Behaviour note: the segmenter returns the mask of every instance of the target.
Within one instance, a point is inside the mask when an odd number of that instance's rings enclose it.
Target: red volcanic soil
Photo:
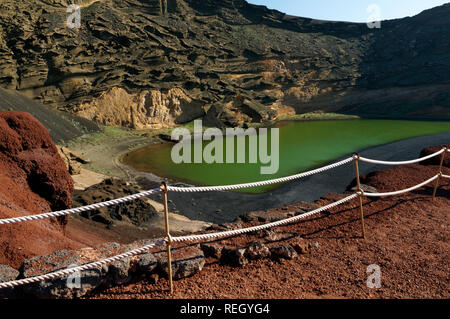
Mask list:
[[[73,181],[63,161],[60,157],[47,129],[29,113],[2,111],[0,115],[0,219],[9,218],[41,213],[70,208],[72,204]],[[64,237],[63,232],[67,219],[50,219],[12,224],[0,225],[0,264],[7,264],[17,269],[24,259],[53,252],[62,249],[77,249],[87,245]]]
[[[167,291],[168,283],[166,279],[161,279],[155,284],[145,281],[108,289],[98,293],[91,298],[259,298],[402,298],[450,298],[448,275],[450,271],[449,258],[450,247],[449,240],[450,180],[441,180],[436,200],[432,200],[433,183],[407,194],[379,199],[364,199],[366,239],[361,238],[361,227],[358,200],[354,200],[331,210],[331,214],[319,214],[295,224],[276,228],[276,232],[300,235],[305,241],[319,244],[317,248],[312,248],[308,254],[303,254],[292,260],[275,261],[267,259],[255,261],[238,268],[220,265],[216,259],[208,258],[205,268],[194,276],[174,282],[175,291],[171,296]],[[365,177],[365,182],[385,192],[408,188],[426,180],[437,173],[438,166],[409,165],[372,173]],[[369,289],[366,284],[368,276],[367,267],[375,263],[381,268],[381,289]],[[222,240],[216,243],[235,247],[245,247],[257,237],[250,234]],[[322,206],[335,201],[346,195],[330,194],[316,202]],[[294,204],[269,211],[296,211],[298,207]],[[296,239],[286,239],[279,242],[293,243]],[[444,174],[450,174],[450,168],[444,168]],[[250,226],[256,223],[244,223],[241,227]]]
[[[421,151],[420,156],[420,157],[424,157],[428,155],[430,155],[439,151],[444,146],[446,146],[448,150],[449,148],[450,150],[450,144],[446,144],[448,145],[439,146],[435,146],[427,148]],[[429,165],[439,165],[441,160],[441,156],[437,156],[427,160],[422,163],[422,164]],[[444,158],[443,165],[447,167],[450,167],[450,157],[447,152],[447,154]]]

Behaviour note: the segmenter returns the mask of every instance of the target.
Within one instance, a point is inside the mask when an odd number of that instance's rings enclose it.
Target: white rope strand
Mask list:
[[[428,184],[433,181],[437,179],[440,175],[439,174],[415,186],[411,187],[407,189],[392,192],[382,193],[368,193],[364,192],[364,195],[368,197],[377,197],[392,196],[401,194],[409,192],[422,187],[423,186]]]
[[[233,236],[256,231],[275,227],[294,222],[298,220],[306,218],[319,213],[337,206],[349,201],[359,196],[358,194],[353,194],[345,198],[330,204],[309,212],[296,216],[288,218],[278,221],[257,226],[215,233],[196,235],[173,237],[172,240],[174,242],[183,242],[196,241],[196,242],[205,240],[214,239]]]
[[[194,187],[177,187],[169,186],[167,187],[168,191],[188,193],[193,192],[204,192],[223,191],[254,187],[262,186],[280,183],[294,180],[326,171],[343,165],[353,161],[353,157],[351,157],[346,159],[323,167],[309,171],[294,175],[275,179],[257,182],[248,183],[232,185],[216,186]]]
[[[445,178],[450,179],[450,175],[446,175],[442,174],[441,176]]]
[[[161,190],[159,187],[154,189],[121,198],[99,203],[92,204],[87,206],[80,207],[59,211],[53,212],[34,215],[24,216],[14,218],[4,219],[0,219],[0,225],[7,224],[29,221],[39,220],[47,218],[57,217],[67,215],[75,214],[100,208],[115,205],[126,202],[130,201],[153,194],[160,192]]]
[[[367,158],[363,157],[358,158],[362,161],[374,164],[389,165],[401,165],[412,164],[416,163],[432,158],[441,154],[447,150],[448,149],[444,148],[437,152],[424,157],[413,160],[405,161],[382,161]]]
[[[91,269],[97,268],[103,265],[119,260],[144,253],[149,250],[156,247],[161,245],[166,241],[163,239],[158,239],[155,243],[144,246],[131,251],[94,262],[90,263],[80,266],[57,271],[42,275],[8,282],[0,283],[0,289],[9,288],[14,288],[14,287],[33,283],[45,280],[54,279],[58,278],[78,272]]]

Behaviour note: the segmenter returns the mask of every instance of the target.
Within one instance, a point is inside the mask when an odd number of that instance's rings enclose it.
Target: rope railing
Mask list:
[[[371,159],[363,157],[358,158],[362,161],[374,164],[389,165],[402,165],[418,163],[437,156],[445,152],[447,148],[444,148],[439,151],[424,157],[413,160],[405,161],[384,161]]]
[[[225,191],[239,189],[254,187],[264,186],[269,185],[291,181],[309,176],[329,170],[344,165],[353,161],[353,156],[343,160],[323,167],[305,172],[298,174],[280,178],[262,181],[249,183],[231,185],[215,186],[193,187],[177,187],[167,186],[168,191],[189,193],[192,192],[202,192]]]
[[[334,202],[330,204],[306,213],[284,219],[274,222],[251,227],[221,232],[206,234],[175,237],[171,238],[172,242],[190,242],[194,241],[197,242],[212,239],[216,239],[238,235],[275,227],[295,222],[301,219],[309,217],[327,210],[340,205],[353,199],[359,196],[358,194],[353,194],[338,201]]]
[[[12,288],[18,286],[34,283],[44,280],[55,279],[78,272],[93,269],[112,262],[144,253],[151,249],[162,245],[163,243],[169,241],[166,239],[158,239],[155,243],[148,245],[114,256],[98,261],[75,267],[57,271],[42,275],[3,283],[0,283],[0,289],[5,288]],[[278,221],[266,224],[240,229],[223,232],[207,234],[175,237],[170,237],[171,242],[181,242],[198,241],[228,237],[260,230],[275,227],[294,222],[298,220],[306,218],[319,213],[337,206],[356,198],[359,194],[353,194],[345,198],[315,210],[303,214]]]
[[[2,283],[0,283],[0,289],[5,288],[14,288],[14,287],[33,283],[45,280],[52,279],[60,278],[64,276],[70,275],[74,273],[97,268],[109,263],[144,253],[151,249],[162,245],[166,241],[163,239],[158,239],[155,243],[144,246],[121,254],[90,263],[80,266],[65,269],[53,272],[46,274],[23,279]]]
[[[0,225],[45,219],[80,213],[93,210],[104,207],[115,205],[151,195],[162,191],[161,187],[112,200],[75,208],[59,211],[40,214],[23,216],[19,217],[4,219],[0,219]],[[298,179],[332,169],[351,162],[354,158],[350,157],[346,159],[320,168],[294,175],[275,179],[251,183],[221,186],[201,187],[177,187],[167,186],[169,191],[178,192],[195,192],[216,191],[220,191],[237,189],[260,186],[274,184]]]
[[[440,175],[438,174],[427,180],[421,183],[409,188],[397,191],[382,193],[373,193],[363,192],[364,196],[369,197],[384,197],[398,195],[405,193],[407,193],[420,188],[426,185],[439,178]]]
[[[281,178],[257,182],[232,185],[197,187],[176,187],[168,186],[163,182],[160,187],[136,194],[112,200],[80,207],[55,212],[4,219],[0,220],[0,225],[36,220],[73,214],[119,204],[157,193],[162,192],[164,201],[164,212],[166,223],[166,238],[157,240],[154,244],[147,245],[124,253],[94,262],[72,268],[61,270],[38,276],[8,282],[0,284],[0,288],[11,288],[44,280],[59,278],[73,273],[96,268],[114,261],[141,254],[166,242],[169,268],[170,291],[173,292],[171,259],[171,242],[197,242],[210,239],[216,239],[248,233],[292,223],[335,207],[359,197],[364,238],[364,220],[362,204],[362,197],[380,197],[397,195],[409,192],[436,181],[433,194],[434,200],[440,177],[450,178],[442,173],[444,154],[450,150],[445,147],[439,151],[430,155],[415,160],[396,162],[391,162],[368,159],[355,154],[351,157],[335,163],[316,169],[298,174]],[[169,229],[167,195],[168,191],[179,192],[198,192],[221,191],[275,184],[294,180],[329,170],[351,162],[355,163],[357,182],[357,189],[355,193],[335,202],[314,210],[296,216],[265,224],[221,232],[175,237],[171,237]],[[441,160],[438,174],[421,183],[406,189],[385,193],[371,193],[363,192],[360,185],[358,164],[359,160],[375,164],[396,165],[410,164],[420,162],[441,154]]]
[[[150,190],[117,199],[112,200],[93,204],[85,206],[68,209],[60,211],[45,213],[41,214],[24,216],[13,218],[4,219],[0,219],[0,225],[22,222],[38,220],[57,217],[74,214],[97,209],[101,208],[115,205],[151,195],[162,191],[159,187],[154,189]]]

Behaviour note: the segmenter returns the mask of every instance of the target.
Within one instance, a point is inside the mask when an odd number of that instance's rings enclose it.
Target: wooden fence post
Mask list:
[[[365,233],[364,216],[363,207],[363,202],[362,197],[363,199],[364,194],[361,188],[360,180],[359,167],[358,163],[360,158],[359,154],[355,153],[356,154],[353,154],[355,169],[357,186],[357,190],[359,197],[360,210],[360,214],[362,229],[362,236],[365,240],[366,236]]]
[[[448,147],[444,146],[444,151],[441,155],[440,163],[439,168],[438,174],[439,174],[438,178],[436,179],[434,188],[432,198],[433,202],[435,200],[438,186],[439,186],[439,182],[442,175],[442,169],[445,156],[445,155],[447,152],[447,148]]]
[[[167,259],[168,273],[170,289],[170,293],[172,294],[173,292],[173,288],[172,267],[171,244],[171,240],[169,224],[169,213],[168,206],[167,191],[168,193],[167,185],[165,181],[161,182],[161,186],[163,194],[164,214],[165,220],[165,230],[167,253]]]

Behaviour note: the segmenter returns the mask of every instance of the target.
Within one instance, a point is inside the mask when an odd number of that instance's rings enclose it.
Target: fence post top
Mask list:
[[[164,243],[167,244],[171,245],[173,242],[173,238],[169,232],[166,237],[163,240]]]
[[[358,160],[360,159],[360,155],[359,154],[355,152],[355,153],[352,154],[352,158]]]
[[[167,192],[168,190],[166,181],[161,181],[160,185],[160,189],[161,188],[163,192]]]

